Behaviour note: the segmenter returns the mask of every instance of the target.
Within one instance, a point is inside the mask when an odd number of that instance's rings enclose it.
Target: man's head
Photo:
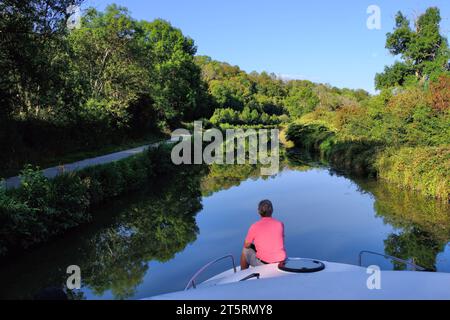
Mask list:
[[[270,200],[264,200],[260,202],[258,206],[258,211],[262,218],[263,217],[271,217],[273,213],[273,206]]]

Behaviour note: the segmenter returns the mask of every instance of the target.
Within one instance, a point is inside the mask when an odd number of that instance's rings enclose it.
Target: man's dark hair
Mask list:
[[[264,200],[260,202],[258,206],[258,210],[259,214],[263,217],[271,217],[273,212],[273,206],[270,200]]]

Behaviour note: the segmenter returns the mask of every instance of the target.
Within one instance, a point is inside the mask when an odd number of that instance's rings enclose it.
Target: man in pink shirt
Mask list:
[[[264,200],[259,203],[258,210],[261,217],[261,220],[252,225],[249,230],[244,244],[244,248],[241,257],[241,270],[245,270],[250,266],[254,267],[266,264],[278,263],[285,261],[287,257],[284,245],[284,224],[276,219],[272,218],[273,210],[273,204],[268,200]]]

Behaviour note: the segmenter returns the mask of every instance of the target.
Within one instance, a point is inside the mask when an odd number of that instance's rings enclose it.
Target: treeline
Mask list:
[[[47,165],[43,159],[59,159],[68,154],[99,149],[106,145],[117,145],[147,136],[169,131],[195,119],[210,120],[215,126],[274,126],[288,122],[291,116],[298,117],[314,109],[321,101],[329,100],[329,104],[354,103],[369,96],[364,90],[339,89],[306,81],[286,81],[273,74],[252,72],[247,73],[234,66],[203,56],[196,56],[195,42],[165,20],[139,21],[132,18],[126,8],[111,4],[102,12],[92,8],[86,9],[81,16],[80,23],[68,24],[73,18],[67,8],[82,5],[83,0],[5,0],[0,3],[0,106],[0,134],[2,174],[17,172],[27,163]]]
[[[141,137],[147,133],[160,132],[178,126],[180,122],[212,115],[209,105],[206,86],[201,77],[201,71],[194,61],[196,47],[193,40],[183,35],[181,31],[163,20],[147,21],[138,21],[132,18],[126,8],[110,4],[103,13],[91,8],[85,11],[78,26],[67,28],[68,15],[67,10],[71,5],[80,5],[83,0],[6,0],[0,2],[0,121],[1,162],[3,167],[15,167],[31,160],[39,160],[41,156],[49,158],[80,150],[94,149],[109,143],[119,143],[131,138]]]
[[[374,78],[380,93],[372,96],[363,90],[341,89],[304,80],[286,80],[269,73],[245,72],[238,67],[197,55],[194,41],[164,20],[138,21],[132,18],[126,8],[110,5],[103,13],[91,8],[84,12],[80,25],[75,28],[67,28],[68,6],[81,4],[82,0],[7,0],[0,3],[0,105],[0,137],[2,170],[21,167],[26,163],[38,164],[44,158],[50,159],[79,150],[94,150],[106,144],[119,144],[129,139],[140,138],[149,133],[167,132],[196,119],[203,119],[218,127],[247,126],[251,127],[272,126],[296,122],[289,134],[295,139],[302,136],[300,144],[311,143],[314,147],[329,150],[326,155],[349,168],[353,162],[362,170],[402,185],[420,189],[426,194],[445,198],[449,188],[450,86],[449,48],[447,39],[440,33],[440,11],[431,7],[412,24],[402,13],[398,13],[394,30],[387,34],[386,48],[401,59]],[[429,154],[427,162],[422,159]]]
[[[261,125],[276,125],[289,122],[292,117],[297,117],[312,111],[322,101],[336,106],[342,103],[355,103],[370,96],[365,90],[340,89],[328,85],[318,84],[305,80],[286,80],[266,72],[259,73],[255,72],[247,73],[236,66],[232,66],[227,63],[217,61],[205,56],[196,56],[196,62],[201,67],[203,80],[208,84],[208,91],[213,107],[214,113],[210,120],[215,125],[248,125],[252,126]]]
[[[430,8],[416,20],[414,32],[404,14],[399,13],[396,19],[397,23],[394,32],[388,34],[386,46],[392,53],[400,55],[402,61],[397,63],[392,67],[386,67],[385,72],[376,76],[377,86],[383,90],[377,95],[333,106],[320,99],[315,108],[308,114],[298,117],[288,130],[288,136],[300,146],[317,151],[334,166],[376,176],[394,183],[402,187],[409,187],[429,196],[438,197],[447,202],[450,198],[450,75],[448,62],[450,57],[447,41],[439,32],[440,17],[438,8]],[[399,74],[394,79],[392,71],[401,65],[408,68],[411,72]],[[418,61],[410,57],[423,56]]]

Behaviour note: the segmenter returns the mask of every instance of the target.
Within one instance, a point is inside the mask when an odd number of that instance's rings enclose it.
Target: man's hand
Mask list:
[[[245,270],[249,268],[249,265],[246,259],[244,252],[245,249],[249,249],[251,247],[252,243],[249,243],[245,241],[244,243],[244,247],[242,252],[240,262],[241,266],[241,270]]]

